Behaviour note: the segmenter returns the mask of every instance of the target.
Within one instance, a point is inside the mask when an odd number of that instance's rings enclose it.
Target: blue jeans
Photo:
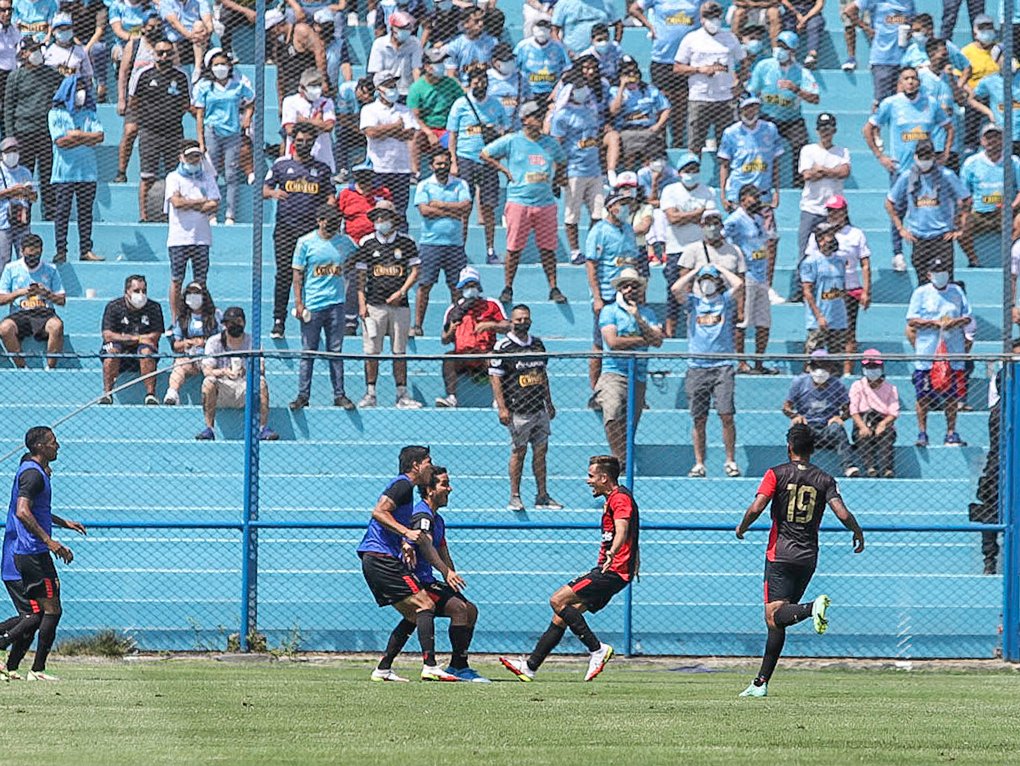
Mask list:
[[[312,311],[309,321],[301,323],[302,350],[315,351],[319,349],[320,337],[325,330],[326,350],[333,353],[342,353],[345,320],[343,303],[338,303],[323,309]],[[311,382],[314,358],[310,356],[302,356],[299,365],[298,395],[305,398],[310,398]],[[335,358],[329,360],[331,381],[333,388],[334,398],[345,395],[343,359]]]
[[[225,217],[236,218],[237,205],[241,175],[239,160],[242,138],[240,134],[229,136],[217,136],[212,128],[205,127],[205,145],[210,160],[217,173],[223,176],[226,183],[226,208]]]

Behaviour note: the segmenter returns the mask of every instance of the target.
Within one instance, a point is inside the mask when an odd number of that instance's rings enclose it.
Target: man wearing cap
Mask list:
[[[558,0],[552,10],[552,28],[555,39],[560,40],[571,54],[577,55],[590,44],[592,28],[597,22],[614,27],[616,40],[622,39],[622,7],[606,0]]]
[[[670,106],[658,88],[643,82],[638,62],[630,56],[625,56],[621,63],[619,84],[611,87],[609,94],[609,112],[619,136],[623,166],[629,169],[649,158],[661,156],[665,149],[665,127],[669,118]]]
[[[447,309],[444,315],[441,341],[445,344],[453,344],[454,348],[445,355],[442,367],[445,395],[436,398],[435,405],[440,408],[458,408],[457,387],[459,377],[463,374],[480,374],[485,372],[488,362],[484,359],[462,359],[460,355],[470,354],[474,355],[489,353],[495,346],[497,333],[506,333],[512,328],[500,303],[482,295],[482,287],[478,270],[470,265],[461,270],[457,284],[460,295]]]
[[[21,255],[20,249],[22,240],[30,231],[30,214],[31,206],[37,198],[31,172],[20,163],[20,146],[18,140],[11,135],[0,141],[0,183],[3,187],[0,191],[0,271],[12,258],[12,254]]]
[[[454,76],[449,76],[446,67],[448,56],[444,48],[432,48],[426,50],[424,54],[424,68],[421,76],[411,86],[407,95],[407,105],[418,122],[419,131],[411,148],[411,165],[415,175],[419,174],[421,158],[429,163],[432,153],[447,146],[447,120],[453,103],[463,95],[463,90]]]
[[[415,320],[411,333],[415,336],[423,335],[423,326],[431,289],[437,282],[441,268],[453,302],[457,296],[456,284],[460,271],[468,265],[465,250],[465,221],[469,217],[472,204],[468,184],[451,174],[451,156],[449,151],[441,150],[432,156],[432,175],[418,183],[414,201],[422,221],[422,231],[419,241],[420,247],[421,269],[415,304]]]
[[[631,351],[644,352],[662,345],[663,335],[653,311],[645,304],[646,281],[634,268],[626,267],[619,273],[609,286],[616,291],[615,299],[603,307],[599,315],[599,326],[605,347],[612,352]],[[594,389],[598,407],[601,411],[608,445],[613,455],[621,462],[621,475],[625,470],[627,454],[627,404],[629,396],[634,396],[634,428],[635,432],[644,407],[648,365],[647,357],[632,359],[610,356],[604,360],[601,373]],[[634,367],[635,390],[629,392],[629,372],[631,363]]]
[[[393,202],[378,201],[369,215],[376,231],[362,241],[354,257],[358,276],[358,294],[359,314],[363,321],[364,354],[376,356],[381,354],[385,337],[389,336],[392,355],[401,358],[393,360],[393,373],[397,391],[396,406],[401,409],[416,409],[422,405],[409,395],[407,384],[407,363],[405,358],[410,326],[409,292],[418,278],[420,261],[414,240],[396,230],[400,218]],[[374,359],[365,359],[366,392],[358,407],[375,407],[379,361]]]
[[[368,73],[375,75],[386,73],[396,76],[395,87],[398,95],[406,98],[412,83],[420,77],[423,60],[422,46],[412,32],[416,23],[414,17],[402,11],[397,10],[389,18],[390,34],[375,39],[371,48],[367,69]],[[381,86],[383,81],[374,79],[377,90]]]
[[[886,212],[900,236],[912,245],[911,260],[919,284],[924,284],[934,259],[941,259],[947,266],[952,280],[954,243],[966,227],[971,203],[971,193],[956,174],[939,164],[932,143],[927,139],[918,143],[913,164],[900,173],[885,199]]]
[[[596,59],[598,63],[600,75],[610,82],[618,82],[620,65],[623,55],[619,43],[610,39],[608,26],[601,23],[593,25],[591,33],[592,45],[582,52],[580,56],[590,56]]]
[[[948,377],[944,380],[933,380],[934,357],[940,352],[939,346],[943,344],[948,355],[962,355],[965,351],[964,328],[970,323],[972,316],[971,307],[964,291],[951,281],[951,263],[936,257],[930,263],[926,279],[913,291],[906,315],[908,336],[911,340],[917,357],[912,375],[916,399],[916,409],[919,431],[915,446],[927,448],[929,441],[927,430],[927,412],[944,408],[946,420],[945,446],[966,446],[956,430],[956,418],[959,405],[967,398],[967,376],[964,359],[949,359]]]
[[[651,83],[657,87],[671,106],[669,124],[671,135],[671,146],[682,146],[687,117],[688,83],[687,77],[674,72],[674,63],[681,40],[700,25],[699,9],[704,0],[643,0],[643,11],[646,16],[651,13],[653,30],[651,58],[649,73]]]
[[[681,252],[678,260],[680,277],[709,263],[721,266],[743,278],[746,271],[745,256],[739,248],[726,241],[723,231],[723,214],[713,206],[703,210],[699,218],[699,225],[700,236],[698,240],[685,246]],[[738,308],[739,318],[743,321],[742,310]]]
[[[819,101],[818,85],[812,73],[796,61],[796,52],[799,41],[797,34],[791,31],[784,31],[779,34],[773,56],[759,61],[752,70],[748,91],[762,99],[761,114],[775,124],[781,137],[789,142],[794,157],[799,157],[808,140],[807,130],[802,113],[801,101],[816,105]],[[803,186],[803,180],[799,173],[795,171],[794,186]]]
[[[410,110],[400,102],[397,87],[397,78],[390,72],[376,72],[373,78],[376,90],[376,101],[361,108],[360,128],[367,140],[367,158],[380,182],[390,189],[401,229],[407,231],[405,221],[412,177],[412,164],[411,147],[416,138],[420,125]]]
[[[753,184],[761,191],[765,207],[763,211],[770,228],[774,229],[774,211],[779,202],[779,158],[785,151],[774,123],[760,119],[761,101],[757,96],[748,96],[740,101],[739,120],[727,127],[722,136],[717,156],[719,161],[720,184],[722,188],[724,209],[732,211],[737,205],[739,191],[747,184]]]
[[[569,54],[561,41],[550,36],[551,22],[547,19],[539,19],[534,25],[532,36],[521,40],[513,50],[517,68],[527,83],[530,95],[540,98],[545,98],[550,94],[562,74],[570,64]],[[521,94],[519,104],[527,100],[527,95]]]
[[[335,161],[331,136],[336,124],[336,110],[332,98],[323,95],[323,77],[317,69],[310,68],[301,73],[297,92],[287,95],[283,100],[280,113],[281,127],[285,134],[284,154],[293,153],[293,133],[298,122],[313,125],[318,134],[312,148],[312,157],[330,168],[331,173],[335,170]]]
[[[990,122],[981,131],[982,151],[969,157],[964,163],[961,172],[962,185],[971,193],[972,207],[960,236],[960,243],[970,266],[977,266],[979,262],[974,243],[975,235],[1000,232],[1003,211],[1007,209],[1004,198],[1005,167],[1002,144],[1002,127]],[[1014,241],[1020,234],[1020,220],[1017,216],[1017,211],[1020,206],[1020,161],[1014,155],[1010,158],[1013,171],[1015,196],[1008,208],[1011,215]]]
[[[827,223],[817,225],[813,235],[819,253],[805,257],[799,269],[804,297],[806,330],[805,353],[810,353],[819,348],[825,348],[831,353],[842,353],[847,342],[848,317],[845,298],[846,290],[846,260],[839,252],[839,247],[834,226]]]
[[[488,95],[498,99],[504,110],[503,124],[509,129],[519,129],[518,108],[521,103],[530,99],[532,93],[528,78],[519,70],[513,49],[508,43],[500,42],[494,46],[488,74],[489,82]]]
[[[485,31],[485,22],[486,10],[477,7],[467,10],[462,22],[462,32],[444,47],[447,54],[446,65],[448,75],[459,78],[468,66],[477,63],[486,64],[491,58],[492,51],[497,41],[494,37]]]
[[[549,299],[557,303],[566,303],[566,298],[557,286],[556,251],[558,244],[558,213],[553,187],[556,182],[557,164],[566,161],[566,155],[557,140],[542,133],[542,110],[538,103],[530,101],[522,105],[520,111],[522,130],[502,137],[485,147],[481,154],[481,159],[508,178],[507,197],[504,213],[507,223],[507,257],[505,271],[505,285],[500,297],[501,303],[512,303],[514,281],[523,249],[533,231],[544,271],[550,288]]]
[[[737,350],[734,333],[736,316],[742,281],[737,275],[723,267],[708,264],[695,271],[690,271],[676,283],[671,291],[687,311],[689,353],[734,354]],[[687,476],[694,478],[706,477],[706,427],[709,409],[713,399],[722,425],[723,442],[726,456],[724,471],[728,477],[740,477],[740,470],[735,461],[736,429],[734,419],[735,408],[734,397],[735,380],[733,359],[695,357],[686,360],[688,368],[684,384],[692,422],[692,442],[695,462]],[[695,293],[692,288],[696,279],[699,290]]]
[[[0,322],[0,339],[16,367],[25,368],[25,359],[20,356],[22,340],[29,337],[45,343],[48,354],[61,354],[64,346],[64,326],[54,307],[66,305],[66,295],[59,272],[54,265],[42,262],[43,241],[38,235],[26,234],[22,242],[22,257],[18,260],[5,264],[0,275],[0,305],[10,304],[10,314]],[[58,363],[57,356],[49,356],[45,363],[50,370],[55,369]]]
[[[883,359],[879,351],[873,348],[864,351],[861,362],[863,376],[851,384],[849,392],[849,413],[853,421],[853,430],[856,451],[868,477],[894,478],[895,474],[894,465],[894,447],[896,436],[894,425],[900,411],[898,392],[895,386],[886,379]]]
[[[204,286],[207,278],[212,237],[210,219],[215,217],[221,197],[215,174],[208,170],[197,142],[189,138],[180,143],[179,165],[166,175],[163,210],[168,214],[168,230],[167,243],[171,274],[168,300],[171,314],[171,323],[175,322],[181,287],[184,281],[188,262],[192,265],[192,280]]]
[[[75,38],[72,16],[68,13],[62,12],[54,16],[50,26],[50,38],[52,42],[44,51],[44,63],[48,66],[54,68],[62,75],[79,74],[92,81],[94,74],[92,63],[86,50]]]
[[[700,156],[710,127],[714,127],[717,140],[727,126],[731,125],[736,118],[736,95],[740,90],[742,64],[747,56],[737,37],[730,31],[722,28],[722,8],[716,1],[710,0],[700,7],[701,26],[685,35],[681,41],[675,57],[674,73],[688,78],[688,147],[696,156]]]
[[[679,258],[685,246],[701,241],[702,233],[700,224],[702,213],[708,208],[718,208],[717,192],[700,180],[700,159],[688,150],[680,154],[675,163],[680,182],[666,186],[661,192],[659,206],[668,224],[665,228],[665,257],[664,276],[668,287],[672,286],[679,277]],[[664,332],[667,338],[673,338],[680,315],[680,308],[671,291],[667,289],[667,309]]]
[[[375,100],[375,88],[372,76],[366,76],[356,80],[347,81],[338,85],[335,106],[336,119],[335,142],[336,167],[340,176],[346,171],[350,172],[352,159],[363,155],[366,147],[366,139],[359,129],[361,108]]]
[[[878,106],[884,99],[897,93],[897,77],[900,70],[900,63],[910,37],[909,32],[905,33],[900,30],[907,28],[916,12],[914,0],[853,0],[843,10],[852,25],[861,27],[870,41],[869,64],[873,81],[873,106]],[[871,20],[870,25],[861,18],[869,15]]]

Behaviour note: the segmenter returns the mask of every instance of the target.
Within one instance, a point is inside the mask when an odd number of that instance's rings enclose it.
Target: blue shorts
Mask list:
[[[942,390],[936,390],[931,383],[931,369],[926,370],[914,370],[912,374],[912,380],[915,390],[915,398],[929,409],[934,410],[944,409],[948,404],[965,400],[967,395],[967,376],[965,370],[950,370],[948,386]]]
[[[499,177],[497,171],[486,163],[458,156],[457,160],[460,178],[468,184],[472,203],[475,196],[475,190],[478,186],[480,204],[489,207],[493,207],[497,204],[499,195]]]
[[[210,245],[195,244],[192,245],[168,246],[168,252],[170,261],[171,281],[179,283],[184,283],[188,259],[192,264],[192,280],[205,285],[209,267],[209,261]]]
[[[419,249],[419,255],[421,262],[419,277],[419,286],[432,286],[438,282],[440,268],[444,272],[447,284],[452,285],[456,284],[460,270],[467,266],[467,259],[464,247],[455,245],[434,245],[420,244]]]

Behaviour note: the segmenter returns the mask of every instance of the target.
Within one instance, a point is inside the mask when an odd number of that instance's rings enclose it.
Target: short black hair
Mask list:
[[[44,246],[43,239],[39,235],[32,233],[28,233],[22,238],[21,247],[23,249],[27,247],[33,249],[38,248],[41,252]]]
[[[520,310],[526,310],[530,315],[531,309],[527,304],[519,303],[511,307],[510,315],[515,311]]]
[[[27,449],[34,454],[38,448],[48,436],[53,433],[51,428],[47,426],[34,426],[26,431],[24,442]]]
[[[128,276],[125,280],[124,285],[124,289],[126,293],[130,287],[132,282],[136,281],[140,281],[147,286],[147,281],[144,275],[137,274],[133,274]]]
[[[800,457],[808,457],[814,452],[815,446],[815,440],[814,435],[810,427],[803,423],[799,423],[792,426],[787,433],[787,443],[791,451],[796,455]]]
[[[747,194],[753,194],[757,196],[761,196],[761,191],[754,183],[748,183],[741,186],[738,193],[738,200],[742,198]]]
[[[930,14],[924,13],[920,13],[915,16],[912,21],[915,23],[919,22],[929,27],[934,27],[934,23],[933,18]]]
[[[296,137],[297,133],[305,133],[310,135],[314,138],[318,137],[319,133],[318,129],[311,123],[302,121],[295,124],[292,134],[292,137]]]
[[[402,448],[399,454],[398,463],[398,469],[400,473],[407,473],[417,463],[421,462],[430,455],[430,450],[427,446],[415,445],[409,445]]]
[[[620,462],[618,458],[612,455],[595,455],[590,458],[589,465],[596,467],[596,470],[607,475],[614,482],[618,481],[620,473]]]
[[[419,486],[419,494],[424,500],[430,491],[436,488],[438,484],[438,477],[449,473],[447,467],[439,465],[434,465],[430,474],[425,483]]]
[[[328,204],[324,203],[316,209],[316,220],[325,220],[333,227],[339,228],[341,221],[341,216],[337,208]]]
[[[449,150],[445,148],[439,148],[432,156],[430,162],[434,162],[438,158],[444,157],[448,160],[452,160],[452,156]]]
[[[925,43],[925,52],[930,57],[937,50],[942,47],[946,47],[946,40],[941,38],[934,37]]]

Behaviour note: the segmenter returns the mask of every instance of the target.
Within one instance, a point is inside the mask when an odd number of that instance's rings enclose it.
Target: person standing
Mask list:
[[[878,106],[885,98],[892,96],[897,92],[897,79],[900,73],[901,62],[910,40],[909,25],[915,14],[914,0],[853,0],[843,10],[851,25],[860,26],[870,41],[869,63],[873,82],[873,108]],[[863,16],[870,16],[870,24],[863,21]]]
[[[699,9],[705,0],[644,0],[643,9],[645,14],[652,13],[653,34],[650,66],[649,70],[651,84],[657,87],[671,105],[669,122],[671,146],[682,146],[686,128],[688,93],[688,77],[674,72],[674,64],[681,41],[700,24]]]
[[[417,138],[419,123],[407,106],[399,102],[396,76],[390,72],[375,72],[373,80],[376,91],[376,100],[362,108],[360,115],[360,129],[367,139],[367,157],[380,183],[390,190],[401,230],[407,232],[406,218],[412,177],[411,145]]]
[[[324,82],[328,83],[317,69],[311,68],[301,74],[298,91],[285,97],[282,103],[280,117],[281,127],[285,134],[283,154],[291,154],[291,133],[298,122],[309,123],[317,129],[318,134],[312,153],[313,157],[331,168],[331,172],[336,170],[334,151],[332,136],[337,121],[336,109],[333,98],[324,95]]]
[[[447,124],[452,106],[464,93],[455,73],[448,74],[446,63],[449,58],[447,51],[441,48],[430,48],[423,53],[425,63],[422,76],[415,80],[408,91],[406,104],[414,116],[419,128],[414,141],[410,145],[412,175],[420,176],[422,159],[429,164],[434,153],[448,147]]]
[[[807,256],[800,266],[800,276],[804,295],[806,335],[805,352],[809,354],[819,348],[824,348],[830,353],[838,354],[844,352],[847,341],[848,322],[846,300],[846,258],[839,253],[839,244],[836,238],[836,227],[827,223],[817,225],[813,236],[818,253]]]
[[[4,94],[6,82],[11,73],[15,71],[18,65],[18,51],[22,38],[21,32],[13,22],[13,0],[0,0],[0,113],[4,113]]]
[[[960,237],[960,244],[970,266],[979,266],[979,261],[975,247],[975,236],[982,233],[998,235],[1002,224],[1002,217],[1007,211],[1012,222],[1013,240],[1017,239],[1020,227],[1020,160],[1014,155],[1009,159],[1014,179],[1015,196],[1007,205],[1004,196],[1005,166],[1001,126],[990,122],[981,131],[982,151],[966,159],[961,170],[961,181],[972,197],[971,209]]]
[[[13,255],[21,256],[21,244],[24,238],[31,230],[31,205],[38,199],[30,170],[20,164],[20,144],[15,137],[9,136],[0,141],[0,224],[0,272],[11,260]]]
[[[413,33],[416,23],[415,17],[403,11],[397,11],[390,16],[389,21],[390,33],[376,38],[372,44],[367,65],[367,73],[373,76],[376,88],[380,87],[379,75],[386,75],[386,82],[393,80],[392,86],[394,90],[393,98],[387,100],[390,104],[406,101],[412,83],[420,77],[423,60],[423,49],[418,39]]]

